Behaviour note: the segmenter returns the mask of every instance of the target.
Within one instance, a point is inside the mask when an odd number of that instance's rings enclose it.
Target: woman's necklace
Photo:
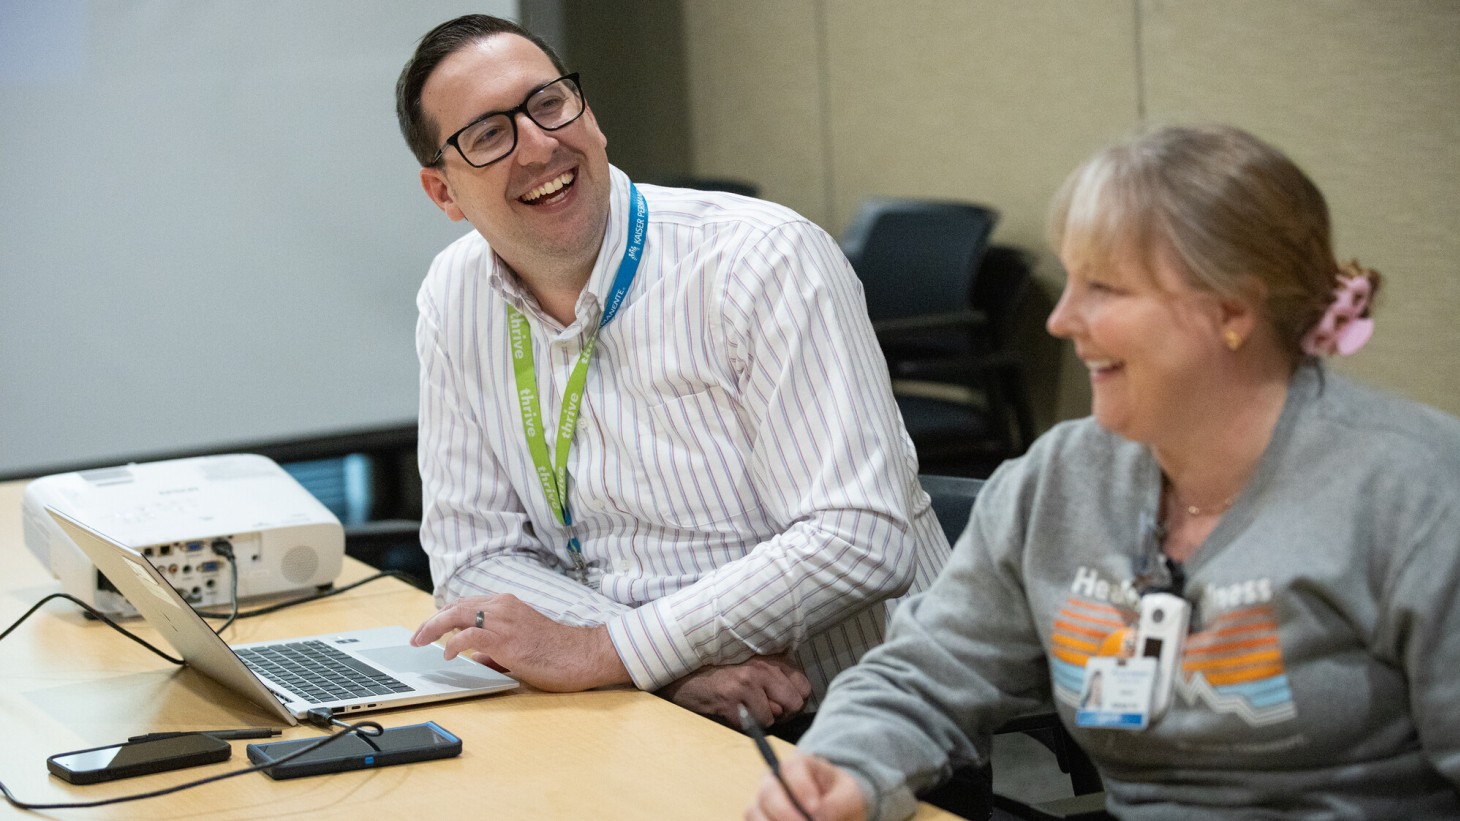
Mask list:
[[[1235,500],[1235,495],[1224,500],[1218,505],[1203,507],[1187,503],[1179,498],[1169,481],[1163,481],[1164,491],[1171,506],[1163,506],[1163,519],[1160,530],[1161,550],[1171,559],[1177,562],[1188,562],[1219,523],[1217,517],[1231,507]]]
[[[1235,501],[1236,495],[1230,496],[1217,505],[1203,507],[1188,503],[1180,498],[1169,480],[1164,480],[1166,488],[1173,502],[1191,517],[1199,517],[1217,515],[1223,513],[1231,507]]]

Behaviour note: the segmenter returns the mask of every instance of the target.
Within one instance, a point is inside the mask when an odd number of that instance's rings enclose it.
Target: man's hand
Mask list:
[[[470,649],[476,661],[498,669],[538,689],[559,692],[572,692],[630,682],[630,677],[613,646],[606,627],[578,627],[559,624],[510,594],[464,598],[438,612],[420,626],[411,641],[413,646],[425,646],[454,630],[458,631],[445,642],[445,657],[450,659]],[[478,612],[482,612],[481,627],[476,626]]]
[[[811,686],[805,674],[791,662],[788,656],[782,655],[758,656],[739,664],[706,667],[685,676],[659,690],[658,694],[687,709],[715,719],[734,728],[739,726],[738,706],[744,704],[760,726],[768,726],[800,712],[811,692]]]
[[[867,812],[866,801],[857,782],[845,771],[821,758],[797,753],[784,760],[780,768],[785,788],[769,773],[764,776],[754,802],[745,813],[745,821],[801,821],[805,818],[786,795],[787,787],[795,796],[796,802],[816,821],[864,821]]]

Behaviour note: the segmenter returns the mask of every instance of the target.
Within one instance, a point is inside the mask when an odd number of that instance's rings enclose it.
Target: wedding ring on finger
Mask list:
[[[484,627],[484,611],[478,610],[475,614],[474,626],[479,629]]]

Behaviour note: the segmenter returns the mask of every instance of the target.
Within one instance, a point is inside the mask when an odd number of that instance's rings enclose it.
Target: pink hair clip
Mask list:
[[[1313,356],[1351,355],[1363,347],[1371,337],[1374,327],[1374,321],[1367,316],[1372,287],[1367,275],[1359,274],[1340,274],[1330,303],[1324,314],[1302,339],[1301,346],[1304,353]]]

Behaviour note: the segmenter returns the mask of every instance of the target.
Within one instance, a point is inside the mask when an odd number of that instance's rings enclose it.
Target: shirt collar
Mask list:
[[[627,247],[627,226],[630,208],[629,177],[615,166],[610,165],[610,206],[605,235],[587,285],[577,300],[575,325],[596,329],[608,291],[612,288],[620,260]],[[554,322],[536,307],[536,302],[524,288],[518,278],[494,252],[491,256],[488,284],[518,310],[542,322]]]

